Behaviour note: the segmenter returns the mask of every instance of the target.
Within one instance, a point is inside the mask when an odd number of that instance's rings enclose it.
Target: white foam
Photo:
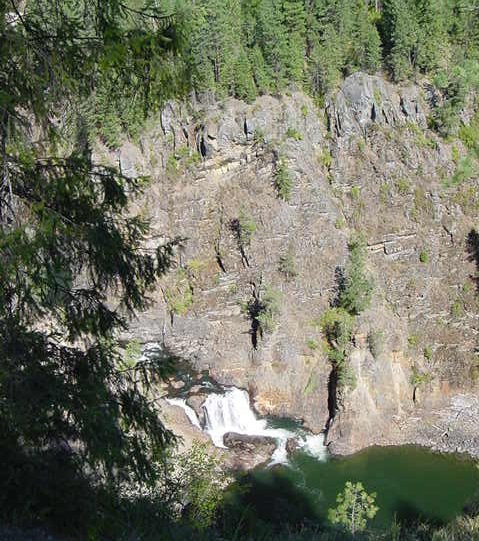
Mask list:
[[[247,391],[232,387],[222,394],[210,394],[204,402],[203,407],[205,414],[205,430],[210,436],[215,446],[224,448],[223,438],[226,433],[233,432],[240,434],[255,436],[266,436],[276,439],[277,445],[272,457],[272,464],[287,462],[287,455],[286,446],[288,438],[296,437],[293,432],[283,429],[268,428],[266,420],[258,419],[250,405],[249,396]]]
[[[299,440],[299,446],[307,453],[321,461],[326,460],[328,454],[327,449],[324,443],[324,434],[315,435],[307,435]]]
[[[223,440],[224,435],[229,432],[253,436],[265,436],[274,438],[276,442],[276,448],[272,456],[270,465],[288,463],[287,441],[291,438],[295,439],[302,450],[319,460],[325,460],[327,456],[327,450],[324,444],[324,434],[317,435],[307,434],[299,430],[295,432],[279,428],[268,428],[266,420],[257,418],[255,413],[251,407],[248,392],[235,387],[230,387],[223,393],[210,393],[202,405],[205,417],[205,425],[204,430],[210,437],[213,443],[217,447],[225,448]],[[171,398],[166,402],[180,407],[184,410],[191,423],[198,428],[202,429],[195,411],[187,405],[185,399]]]
[[[199,420],[195,411],[191,407],[187,405],[186,401],[184,399],[176,398],[167,398],[166,400],[169,404],[177,406],[182,408],[185,412],[188,418],[193,425],[201,430],[202,430]]]

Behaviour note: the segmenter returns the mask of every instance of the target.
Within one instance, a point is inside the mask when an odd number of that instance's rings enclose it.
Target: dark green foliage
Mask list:
[[[222,97],[231,95],[251,101],[259,94],[283,91],[293,84],[301,85],[321,99],[339,85],[343,77],[358,70],[374,73],[383,68],[396,80],[410,79],[423,72],[432,76],[445,99],[433,112],[433,123],[441,133],[446,134],[457,129],[458,113],[469,90],[479,86],[473,73],[477,72],[479,49],[479,11],[475,0],[388,0],[380,1],[350,0],[228,0],[224,2],[217,0],[171,0],[172,8],[187,14],[189,23],[185,34],[187,54],[183,55],[181,66],[187,66],[191,84],[200,92],[211,91]],[[105,115],[101,123],[112,128],[104,136],[112,144],[117,143],[118,117]]]
[[[268,285],[254,289],[252,298],[242,305],[243,311],[251,321],[251,330],[252,344],[255,350],[257,348],[258,338],[262,338],[267,334],[272,333],[275,329],[277,324],[276,317],[280,311],[279,305],[281,298],[280,292]]]
[[[241,49],[235,64],[235,74],[236,74],[234,86],[234,95],[247,101],[252,101],[256,96],[256,89],[252,73],[252,68],[250,64],[246,53],[244,49]]]
[[[350,256],[347,268],[347,273],[345,286],[340,294],[339,305],[353,315],[357,315],[369,306],[373,290],[373,283],[371,279],[367,274],[365,267],[366,258],[367,254],[365,241],[360,237],[357,237],[349,243]]]
[[[53,530],[68,534],[68,539],[76,540],[93,539],[123,539],[126,531],[129,536],[141,539],[196,540],[202,537],[199,531],[214,528],[212,524],[223,504],[224,488],[231,480],[219,455],[214,454],[204,443],[196,442],[188,451],[180,452],[172,450],[162,455],[161,460],[155,467],[155,483],[147,487],[127,480],[111,484],[104,483],[96,472],[83,472],[67,449],[48,450],[32,455],[19,448],[2,449],[2,460],[13,468],[3,468],[0,472],[0,484],[2,488],[0,518],[8,523],[38,523],[43,527],[49,522]],[[21,539],[30,539],[27,533]],[[3,531],[0,526],[1,539]]]
[[[283,15],[280,8],[280,3],[273,0],[263,0],[260,2],[255,3],[254,11],[257,22],[256,29],[253,39],[260,49],[265,62],[268,84],[271,90],[276,90],[283,87],[287,84],[286,65],[288,53],[288,48],[287,35],[283,26]]]
[[[258,310],[257,319],[260,329],[262,335],[273,332],[277,324],[275,317],[279,314],[279,304],[281,296],[279,291],[276,290],[269,286],[264,288],[260,297],[260,302]]]
[[[280,158],[278,161],[274,175],[274,185],[277,192],[279,198],[286,202],[290,202],[291,196],[292,186],[293,186],[290,174],[284,159]]]
[[[115,169],[93,162],[90,144],[91,130],[107,129],[110,144],[117,145],[121,132],[114,119],[120,107],[120,126],[125,129],[130,115],[156,108],[177,89],[170,69],[176,46],[173,19],[160,9],[142,4],[139,11],[115,0],[98,3],[92,0],[32,0],[25,3],[13,2],[1,6],[0,147],[1,165],[0,200],[0,450],[3,460],[2,509],[9,509],[3,497],[11,492],[10,482],[20,476],[19,468],[33,468],[47,456],[65,453],[65,470],[82,479],[87,466],[100,482],[118,482],[132,477],[143,482],[155,478],[155,464],[173,437],[163,425],[147,394],[150,384],[172,372],[171,361],[158,357],[141,358],[127,367],[115,339],[133,314],[147,305],[147,295],[159,276],[169,268],[176,240],[147,251],[143,248],[149,223],[129,212],[128,204],[145,186],[146,178],[127,178]],[[25,477],[24,493],[37,490],[35,476]],[[92,123],[83,106],[91,103],[96,120]]]
[[[301,82],[303,78],[305,65],[306,31],[306,17],[305,4],[303,0],[283,0],[282,5],[282,12],[287,41],[287,51],[285,58],[286,75],[289,81],[294,81]]]
[[[352,239],[349,244],[350,255],[344,283],[339,284],[340,288],[338,297],[334,303],[334,307],[327,311],[321,319],[321,328],[327,340],[326,350],[333,367],[333,374],[340,390],[346,387],[353,388],[355,384],[355,375],[348,361],[352,340],[356,316],[369,306],[373,290],[373,282],[368,276],[365,269],[366,254],[366,245],[364,239],[358,236]]]
[[[236,236],[240,251],[244,252],[250,245],[253,236],[257,229],[257,225],[253,218],[249,214],[242,206],[238,218],[232,221],[231,227]]]
[[[122,351],[115,340],[131,316],[148,305],[148,292],[170,265],[177,241],[146,250],[147,221],[130,213],[128,202],[140,194],[147,179],[129,179],[113,168],[92,162],[93,146],[98,140],[115,149],[125,136],[138,137],[145,117],[171,97],[183,97],[188,89],[251,100],[259,93],[280,92],[292,84],[303,85],[319,97],[333,90],[345,75],[359,69],[374,72],[386,66],[395,79],[409,78],[420,72],[432,75],[444,101],[433,113],[432,123],[442,135],[457,132],[471,154],[457,160],[456,185],[471,177],[471,160],[478,151],[477,120],[464,127],[457,120],[471,90],[479,88],[479,13],[476,0],[387,0],[380,2],[337,0],[194,0],[156,2],[145,0],[13,0],[0,3],[0,166],[0,450],[3,462],[0,477],[0,518],[48,521],[89,538],[121,538],[133,523],[141,537],[158,535],[159,524],[167,524],[172,539],[198,539],[197,533],[172,530],[171,519],[178,506],[191,523],[210,524],[220,494],[207,477],[187,477],[192,494],[178,501],[178,488],[169,483],[166,489],[136,498],[124,492],[133,487],[145,495],[145,482],[157,482],[172,463],[166,450],[173,437],[160,420],[149,392],[151,384],[171,373],[172,361],[167,355],[141,356],[140,343],[132,342]],[[365,271],[365,244],[354,240],[339,305],[326,313],[321,323],[339,387],[353,386],[354,375],[348,363],[356,316],[369,305],[373,285]],[[276,328],[280,299],[278,291],[260,286],[246,307],[252,323],[253,341]],[[233,224],[244,262],[257,225],[243,209]],[[186,282],[169,299],[171,312],[184,314],[192,303],[192,287]],[[288,201],[292,185],[285,163],[280,159],[274,180],[279,196]],[[278,269],[289,279],[297,273],[292,255],[281,256]],[[182,155],[179,148],[171,166],[189,168],[199,157],[195,154]],[[189,475],[213,471],[207,459],[187,468]],[[413,370],[411,382],[416,387],[431,380],[430,374]],[[300,134],[291,129],[286,136],[300,141]],[[432,348],[424,348],[424,358],[432,360]],[[371,334],[370,348],[378,350]],[[315,387],[311,378],[305,393]],[[202,498],[213,487],[210,500]]]
[[[348,358],[351,347],[351,342],[354,325],[354,317],[342,308],[332,308],[325,313],[321,319],[321,328],[327,340],[327,350],[328,357],[332,364],[339,388],[349,387],[354,389],[355,383],[355,377],[348,362]]]
[[[445,136],[457,132],[459,125],[459,113],[464,106],[470,91],[479,89],[479,58],[477,52],[473,58],[461,58],[458,63],[438,72],[436,79],[436,85],[441,89],[444,96],[444,103],[433,111],[432,124],[435,129],[441,134]]]

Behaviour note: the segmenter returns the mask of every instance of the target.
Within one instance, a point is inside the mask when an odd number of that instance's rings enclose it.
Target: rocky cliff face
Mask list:
[[[475,280],[479,241],[474,229],[479,200],[476,177],[450,183],[466,151],[457,140],[446,144],[426,128],[430,102],[436,98],[426,86],[394,87],[380,78],[357,73],[349,78],[323,111],[301,92],[279,97],[264,96],[250,105],[233,100],[167,106],[159,119],[153,120],[138,145],[126,143],[116,156],[125,174],[152,174],[153,181],[141,206],[152,219],[154,241],[178,236],[185,239],[177,257],[178,264],[154,291],[151,309],[132,324],[131,334],[144,342],[156,341],[224,384],[233,384],[249,390],[259,413],[300,418],[315,432],[323,431],[331,417],[328,397],[331,366],[324,352],[318,320],[329,306],[348,255],[347,240],[354,231],[361,231],[368,242],[368,268],[376,283],[372,306],[359,317],[350,360],[356,375],[356,387],[345,394],[341,407],[330,424],[327,439],[333,452],[350,453],[372,444],[420,443],[445,450],[465,450],[479,455],[478,391],[479,361],[476,355],[478,306]],[[261,333],[244,307],[257,305],[268,292],[276,299],[270,332]],[[289,202],[279,198],[273,181],[281,161],[286,167],[293,185]],[[238,234],[238,224],[246,226],[248,239]]]

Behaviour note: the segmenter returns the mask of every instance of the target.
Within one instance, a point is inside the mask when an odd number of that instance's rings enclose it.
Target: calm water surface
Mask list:
[[[247,483],[249,487],[243,498],[243,503],[253,506],[258,517],[269,522],[286,520],[299,521],[306,519],[319,523],[326,521],[328,507],[335,506],[336,496],[343,488],[346,481],[361,481],[368,492],[376,492],[379,511],[371,525],[379,528],[389,525],[395,516],[402,521],[426,520],[442,523],[448,522],[463,511],[465,505],[477,494],[479,487],[479,472],[474,461],[457,456],[436,454],[421,448],[406,447],[372,448],[347,458],[331,458],[323,463],[303,453],[296,453],[290,467],[283,466],[258,469],[249,476]]]

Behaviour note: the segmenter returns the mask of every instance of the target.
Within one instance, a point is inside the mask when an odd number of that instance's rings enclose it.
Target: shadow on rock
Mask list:
[[[473,228],[469,233],[467,237],[466,244],[466,248],[468,255],[468,261],[476,263],[476,274],[472,277],[476,285],[476,288],[479,292],[479,233]]]

